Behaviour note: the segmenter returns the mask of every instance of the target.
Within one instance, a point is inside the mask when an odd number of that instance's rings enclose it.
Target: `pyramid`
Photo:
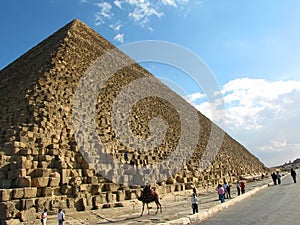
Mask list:
[[[151,74],[82,22],[75,19],[23,55],[5,68],[0,71],[0,107],[1,111],[0,142],[0,197],[1,221],[17,218],[23,221],[31,220],[45,207],[51,211],[61,207],[68,209],[84,210],[102,207],[119,206],[124,201],[133,199],[142,186],[142,182],[149,180],[158,193],[181,191],[194,187],[203,188],[213,187],[224,180],[234,182],[242,176],[257,176],[266,170],[265,166],[244,147],[185,101]],[[189,115],[189,111],[191,116],[186,119],[192,127],[189,131],[183,126],[185,120],[181,119],[181,114]],[[134,90],[131,84],[139,82],[145,86],[141,91]],[[161,95],[146,95],[148,90]],[[92,105],[85,104],[93,98]],[[198,128],[194,123],[195,118],[199,124]],[[193,130],[195,135],[188,135]],[[106,80],[102,77],[109,74]],[[127,118],[122,113],[127,112]],[[190,152],[191,144],[194,149]],[[209,151],[215,153],[210,156]],[[94,113],[89,117],[90,111]]]

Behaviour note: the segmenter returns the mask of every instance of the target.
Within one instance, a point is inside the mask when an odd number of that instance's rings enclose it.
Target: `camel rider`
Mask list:
[[[151,187],[149,183],[147,181],[146,184],[144,188],[143,189],[143,195],[146,196],[150,194],[151,192]]]

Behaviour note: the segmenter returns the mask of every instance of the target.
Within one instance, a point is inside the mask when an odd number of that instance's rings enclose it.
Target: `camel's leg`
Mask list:
[[[161,205],[158,198],[157,200],[156,198],[155,202],[157,206],[157,209],[156,214],[158,211],[159,208],[161,213],[162,213],[162,209]]]
[[[147,205],[148,215],[150,215],[149,206],[147,202]]]
[[[143,201],[143,205],[142,210],[140,217],[141,216],[143,215],[145,203]]]

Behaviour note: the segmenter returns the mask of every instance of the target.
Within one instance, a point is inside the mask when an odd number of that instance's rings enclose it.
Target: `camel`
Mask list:
[[[141,215],[142,217],[144,210],[145,203],[147,205],[148,215],[150,214],[149,208],[148,204],[151,202],[155,202],[157,207],[156,213],[154,214],[157,214],[159,209],[162,214],[162,207],[159,201],[159,198],[157,193],[152,189],[144,189],[141,194],[141,196],[137,198],[140,202],[141,200],[143,204]]]

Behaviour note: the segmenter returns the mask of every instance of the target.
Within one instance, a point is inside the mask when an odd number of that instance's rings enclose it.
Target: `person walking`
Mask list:
[[[296,183],[296,172],[292,167],[291,170],[291,175],[293,179],[294,183]]]
[[[236,185],[238,196],[239,196],[241,192],[240,183],[238,180],[236,183]]]
[[[224,194],[225,196],[225,191],[222,185],[220,184],[219,184],[216,190],[217,190],[218,195],[219,197],[219,201],[220,199],[221,203],[225,202],[225,198]]]
[[[277,171],[277,175],[276,173],[278,185],[282,184],[281,183],[281,174],[280,176],[279,171]]]
[[[60,225],[64,225],[65,217],[65,215],[61,208],[60,208],[57,215],[58,223]]]
[[[228,185],[226,181],[225,180],[223,186],[225,193],[224,194],[224,198],[227,199],[228,199],[228,192],[227,191]]]
[[[196,193],[193,193],[192,195],[191,202],[192,200],[192,204],[193,214],[198,213],[198,198]]]
[[[277,185],[277,176],[274,171],[271,175],[274,185]]]
[[[245,192],[245,188],[246,186],[244,182],[242,180],[240,183],[241,193],[244,194]]]
[[[45,208],[41,215],[41,219],[42,225],[46,225],[47,219],[47,209]]]

